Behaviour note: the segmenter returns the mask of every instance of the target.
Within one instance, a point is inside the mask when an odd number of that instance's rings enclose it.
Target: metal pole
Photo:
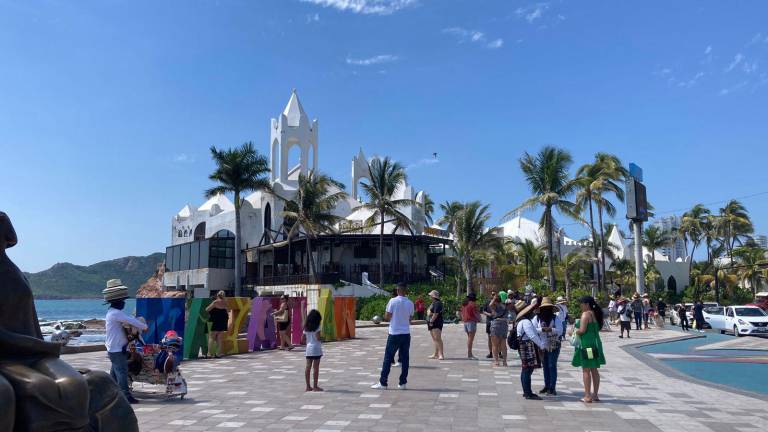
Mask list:
[[[642,246],[642,221],[633,221],[634,235],[635,262],[636,284],[636,291],[641,295],[645,293],[643,259]]]

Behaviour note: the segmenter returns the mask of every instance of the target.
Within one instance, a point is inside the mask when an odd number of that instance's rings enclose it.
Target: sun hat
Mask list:
[[[129,297],[128,292],[128,288],[122,283],[120,279],[112,279],[107,281],[106,288],[102,292],[105,302],[110,302],[118,300],[122,300]]]
[[[550,307],[550,308],[554,308],[557,306],[556,305],[552,303],[550,298],[548,297],[543,297],[541,305],[539,305],[539,308]]]
[[[527,307],[527,304],[522,300],[518,300],[515,304],[515,309],[519,314],[519,312]]]
[[[568,302],[562,297],[562,296],[558,296],[556,299],[556,304],[564,304]]]
[[[436,299],[440,299],[440,294],[437,290],[433,290],[428,293],[428,296]]]
[[[536,309],[539,306],[535,303],[537,302],[532,302],[532,303],[526,306],[520,310],[519,308],[517,311],[517,316],[515,320],[516,322],[520,320],[527,314],[532,310]]]

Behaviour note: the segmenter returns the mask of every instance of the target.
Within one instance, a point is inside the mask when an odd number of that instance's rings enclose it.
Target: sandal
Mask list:
[[[585,397],[586,398],[581,398],[580,401],[584,403],[591,403],[594,401],[590,399]]]

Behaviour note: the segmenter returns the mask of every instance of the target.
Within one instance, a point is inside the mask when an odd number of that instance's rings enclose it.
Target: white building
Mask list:
[[[768,237],[765,235],[756,235],[755,237],[754,235],[754,240],[757,244],[760,247],[764,249],[768,249]]]
[[[660,250],[662,255],[663,255],[670,261],[674,261],[686,258],[686,253],[685,242],[681,237],[674,234],[675,230],[679,228],[681,223],[681,218],[677,216],[669,216],[665,217],[659,218],[653,222],[653,225],[657,226],[674,238],[673,241],[670,245],[663,246]]]
[[[371,281],[379,282],[378,225],[375,232],[363,229],[363,223],[372,213],[359,207],[362,199],[357,184],[362,180],[369,179],[368,160],[361,149],[353,159],[349,197],[338,204],[333,213],[345,219],[339,225],[337,234],[321,236],[311,241],[310,252],[317,269],[317,276],[310,281],[306,238],[301,236],[288,243],[283,215],[284,201],[270,193],[258,191],[246,196],[241,207],[241,240],[239,249],[244,256],[244,285],[255,291],[264,286],[289,285],[299,283],[336,283],[340,280],[361,283],[363,273],[368,273]],[[211,291],[231,289],[234,283],[234,241],[235,221],[234,204],[225,196],[219,194],[197,207],[187,204],[172,219],[172,241],[167,250],[164,284],[168,289],[197,290],[196,295],[207,296]],[[386,282],[422,280],[430,278],[430,267],[437,266],[437,256],[443,254],[450,240],[445,233],[425,226],[423,209],[424,194],[405,182],[395,193],[397,199],[412,199],[416,204],[400,209],[413,223],[413,232],[397,228],[390,222],[385,223],[384,261]],[[294,90],[280,117],[271,120],[269,146],[272,188],[277,195],[290,200],[296,193],[300,173],[318,170],[319,124],[317,120],[310,121]],[[294,146],[300,149],[299,164],[289,167],[289,153]]]

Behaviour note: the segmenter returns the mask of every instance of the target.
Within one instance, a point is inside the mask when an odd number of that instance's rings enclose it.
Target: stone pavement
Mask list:
[[[582,394],[581,371],[570,366],[573,349],[564,345],[559,364],[558,396],[541,401],[527,401],[521,397],[518,362],[513,359],[509,368],[492,368],[488,360],[471,361],[464,359],[466,339],[459,325],[445,325],[446,361],[428,360],[432,343],[424,326],[414,326],[408,391],[394,389],[400,369],[394,367],[390,379],[391,390],[379,391],[368,388],[378,380],[387,328],[359,329],[355,340],[324,344],[320,378],[324,393],[304,393],[304,349],[244,354],[217,360],[185,361],[182,370],[190,388],[185,400],[145,400],[135,407],[142,431],[260,431],[264,430],[341,431],[467,431],[490,430],[521,431],[681,431],[756,432],[768,429],[768,414],[765,401],[667,377],[626,353],[619,345],[679,336],[679,332],[668,330],[633,331],[631,340],[618,339],[615,332],[602,334],[608,364],[602,369],[601,402],[588,405],[578,402]],[[64,356],[74,366],[105,370],[108,365],[104,352]],[[484,332],[476,339],[475,354],[484,356],[487,352]],[[534,372],[534,391],[544,386],[541,370]]]

